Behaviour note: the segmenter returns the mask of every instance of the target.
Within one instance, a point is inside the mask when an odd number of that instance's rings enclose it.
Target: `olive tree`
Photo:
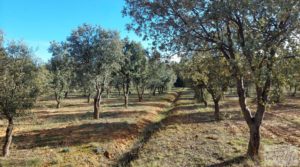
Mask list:
[[[138,94],[139,101],[142,101],[145,87],[146,87],[146,80],[147,75],[146,70],[147,66],[146,53],[141,44],[133,41],[129,41],[127,38],[122,42],[124,43],[123,52],[124,57],[119,73],[119,77],[122,78],[121,81],[123,89],[124,99],[124,105],[127,109],[128,105],[128,101],[130,85],[134,84]]]
[[[114,31],[109,31],[102,28],[98,26],[93,26],[84,24],[75,29],[68,38],[68,44],[71,56],[74,58],[74,63],[76,67],[78,73],[82,76],[87,76],[91,80],[87,80],[83,83],[85,84],[94,86],[95,93],[94,100],[94,119],[99,119],[100,108],[102,97],[103,92],[110,82],[112,78],[112,73],[117,71],[120,67],[120,63],[122,59],[122,46],[123,46],[118,33]]]
[[[297,91],[300,87],[300,57],[298,57],[294,59],[290,59],[287,63],[285,70],[284,76],[287,77],[286,82],[289,86],[290,92],[291,92],[291,96],[295,97],[297,93]]]
[[[68,92],[73,71],[70,59],[70,57],[65,44],[63,43],[58,43],[54,41],[52,41],[49,50],[52,54],[52,57],[48,65],[48,70],[50,71],[51,77],[51,82],[50,80],[51,87],[54,91],[55,99],[57,103],[57,108],[60,108],[61,102],[61,101],[65,96],[66,92]]]
[[[33,105],[36,99],[38,92],[38,90],[35,79],[37,74],[37,68],[33,61],[31,57],[31,51],[27,46],[20,42],[12,42],[4,49],[1,45],[1,51],[0,56],[1,60],[0,73],[0,109],[1,117],[3,116],[8,122],[8,126],[6,130],[6,135],[4,139],[3,152],[3,156],[9,156],[9,148],[11,144],[14,125],[14,119],[22,110],[30,109]]]
[[[225,58],[221,57],[217,54],[216,54],[212,57],[209,53],[205,54],[206,53],[198,53],[194,55],[193,55],[188,64],[185,65],[187,69],[185,71],[185,75],[186,77],[191,79],[194,85],[203,85],[203,86],[211,96],[214,103],[215,113],[214,111],[215,120],[220,120],[220,111],[219,102],[223,96],[225,91],[228,89],[231,77],[229,70],[228,65],[224,59]]]
[[[156,96],[156,90],[160,94],[164,93],[164,91],[169,89],[172,87],[176,80],[176,75],[171,65],[170,65],[165,62],[161,62],[160,56],[161,55],[156,52],[154,52],[152,57],[150,58],[149,63],[148,82],[147,87],[152,91],[152,95]]]
[[[272,70],[276,61],[284,61],[284,56],[277,54],[277,48],[288,48],[289,44],[293,42],[292,35],[299,30],[300,20],[300,1],[296,0],[285,1],[281,0],[275,1],[246,1],[234,0],[214,1],[200,0],[196,1],[184,0],[146,0],[142,1],[138,0],[126,0],[126,5],[123,11],[125,15],[133,17],[132,23],[127,27],[134,30],[139,34],[151,39],[157,42],[161,49],[168,49],[169,51],[186,52],[214,50],[221,52],[230,66],[231,73],[236,81],[236,87],[239,99],[239,103],[245,120],[250,130],[250,136],[247,153],[251,158],[255,158],[259,155],[260,141],[260,129],[267,106],[272,82]],[[256,111],[254,115],[247,103],[246,90],[244,84],[244,79],[245,75],[251,75],[251,80],[254,83],[256,92]]]

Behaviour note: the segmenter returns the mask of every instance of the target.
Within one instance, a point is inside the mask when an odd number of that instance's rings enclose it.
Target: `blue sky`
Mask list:
[[[121,12],[124,5],[124,0],[0,0],[0,28],[4,33],[6,40],[22,40],[30,46],[35,51],[35,55],[40,58],[45,62],[52,56],[48,52],[49,42],[53,40],[62,41],[71,33],[71,30],[84,23],[95,24],[99,25],[107,29],[118,30],[123,38],[127,36],[132,40],[143,41],[132,32],[127,32],[125,25],[130,22],[130,18],[123,18]],[[143,46],[147,47],[147,42],[143,42]]]

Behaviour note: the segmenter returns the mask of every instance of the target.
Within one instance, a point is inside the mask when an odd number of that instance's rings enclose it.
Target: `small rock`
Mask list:
[[[99,154],[103,152],[103,149],[99,147],[97,147],[93,149],[93,152],[97,154]]]
[[[104,154],[105,157],[109,159],[111,158],[111,154],[107,151],[105,151]]]
[[[198,138],[198,135],[195,135],[195,138]]]

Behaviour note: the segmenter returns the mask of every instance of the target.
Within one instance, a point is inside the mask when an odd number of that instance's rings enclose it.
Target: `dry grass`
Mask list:
[[[171,91],[170,93],[153,97],[145,97],[145,102],[138,102],[134,94],[130,99],[130,104],[126,110],[123,106],[123,101],[122,97],[114,96],[108,99],[104,99],[102,110],[100,115],[101,119],[97,120],[92,120],[92,104],[87,104],[86,99],[72,97],[63,101],[62,109],[55,109],[55,101],[51,100],[38,101],[31,114],[20,118],[16,122],[10,158],[5,159],[0,157],[0,166],[110,166],[135,142],[145,126],[161,118],[160,113],[172,103],[176,95],[176,91]],[[1,120],[0,135],[3,138],[6,126],[5,120]]]
[[[191,92],[185,92],[179,99],[171,115],[163,121],[163,127],[155,133],[152,136],[139,152],[136,159],[130,163],[131,166],[143,166],[147,167],[160,166],[172,167],[177,166],[257,166],[258,164],[246,158],[245,155],[248,143],[248,138],[249,132],[241,113],[236,97],[230,97],[223,101],[221,107],[222,116],[223,120],[219,122],[214,121],[212,103],[207,109],[202,106],[194,103],[193,97]],[[300,127],[294,120],[299,118],[300,106],[300,99],[288,99],[285,103],[272,107],[267,113],[262,128],[262,152],[264,152],[264,147],[282,145],[293,145],[300,150]],[[270,162],[266,162],[262,159],[260,166],[269,166]]]
[[[0,158],[0,166],[112,166],[120,163],[135,166],[164,166],[168,167],[183,166],[255,166],[259,165],[244,157],[246,151],[249,131],[243,118],[236,97],[227,97],[221,104],[222,121],[214,122],[212,102],[206,109],[202,104],[196,104],[193,99],[193,94],[189,89],[181,90],[177,89],[167,94],[154,97],[146,97],[144,102],[137,102],[137,97],[131,97],[128,110],[123,107],[123,98],[115,95],[110,98],[104,100],[100,120],[92,120],[92,104],[87,104],[86,99],[72,97],[64,101],[63,108],[55,110],[55,101],[51,100],[39,101],[32,113],[17,120],[13,141],[11,156],[6,159]],[[262,151],[266,146],[283,145],[291,145],[300,150],[300,130],[299,126],[300,98],[289,98],[282,104],[275,105],[266,113],[261,130],[262,134]],[[7,123],[3,121],[0,128],[0,136],[4,137],[4,131]],[[268,162],[261,162],[260,166],[268,166]],[[177,92],[181,92],[180,97],[176,99]]]

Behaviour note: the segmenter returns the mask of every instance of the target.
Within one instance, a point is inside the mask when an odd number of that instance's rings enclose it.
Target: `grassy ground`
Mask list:
[[[16,122],[13,139],[13,143],[11,147],[11,155],[8,159],[0,158],[0,166],[96,166],[111,166],[122,154],[128,150],[142,132],[145,126],[160,119],[163,111],[171,105],[177,94],[174,90],[166,94],[150,97],[146,95],[144,102],[138,102],[134,94],[130,99],[129,106],[126,110],[123,106],[123,101],[122,96],[115,95],[108,99],[104,99],[102,111],[99,120],[93,120],[92,115],[93,105],[85,103],[87,100],[83,98],[71,97],[63,101],[62,109],[55,109],[55,101],[52,100],[38,101],[32,113],[24,117],[19,118]],[[2,120],[0,130],[0,136],[3,137],[5,132],[6,124],[5,120]]]
[[[227,97],[221,105],[222,116],[223,120],[215,123],[214,119],[212,106],[205,108],[201,105],[194,103],[192,92],[185,91],[176,102],[175,107],[166,119],[161,122],[162,125],[159,130],[152,134],[151,138],[145,143],[137,154],[135,159],[129,163],[132,166],[164,166],[168,167],[181,166],[276,166],[281,166],[300,165],[299,159],[300,141],[300,126],[299,122],[300,102],[300,98],[288,99],[284,104],[280,104],[273,107],[266,114],[262,128],[262,159],[260,164],[254,163],[245,157],[248,141],[248,136],[249,132],[245,122],[240,112],[236,97]],[[276,148],[281,146],[296,149],[297,153],[292,156],[298,162],[279,162],[275,159],[269,160],[264,154],[271,148]],[[284,150],[288,153],[296,150]]]
[[[99,120],[92,120],[92,104],[87,104],[86,99],[72,97],[64,101],[63,108],[55,110],[55,102],[51,100],[39,101],[33,110],[33,114],[21,118],[17,121],[13,141],[11,156],[6,159],[0,158],[0,166],[113,166],[117,165],[146,166],[245,166],[256,166],[257,164],[245,158],[249,132],[245,122],[240,112],[236,97],[227,97],[221,104],[222,121],[218,122],[214,121],[212,104],[205,109],[202,104],[196,104],[193,99],[193,93],[187,89],[176,89],[167,94],[154,97],[146,97],[144,102],[137,102],[137,97],[131,97],[129,108],[124,110],[122,97],[113,96],[109,99],[104,100],[104,106]],[[296,149],[299,157],[300,141],[300,98],[289,98],[285,103],[276,105],[269,109],[265,116],[261,131],[262,135],[262,152],[265,153],[275,146],[290,146]],[[4,135],[6,123],[0,121],[0,136]],[[275,161],[271,162],[262,160],[261,166],[274,166]]]

